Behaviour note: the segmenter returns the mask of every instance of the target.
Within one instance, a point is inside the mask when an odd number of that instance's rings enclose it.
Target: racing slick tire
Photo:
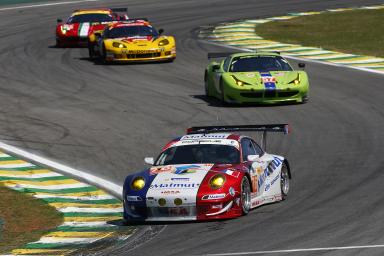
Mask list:
[[[302,99],[301,103],[304,104],[308,102],[309,101],[309,97],[306,95],[302,97]]]
[[[107,64],[110,62],[107,60],[106,53],[106,49],[104,45],[103,45],[101,54],[100,55],[100,60],[102,64]]]
[[[287,165],[284,162],[281,169],[280,179],[281,179],[280,185],[281,189],[282,200],[285,200],[287,197],[289,190],[290,186],[289,179],[289,173]]]
[[[205,73],[204,80],[204,86],[205,92],[205,96],[209,98],[209,97],[213,96],[210,94],[208,82],[208,77],[207,73]]]
[[[224,86],[221,78],[220,81],[220,86],[221,94],[220,98],[222,103],[224,106],[228,105],[228,103],[225,99],[225,93]]]
[[[89,57],[91,60],[95,58],[96,56],[94,46],[95,45],[90,42],[88,42],[88,47]]]
[[[250,183],[247,177],[245,175],[242,179],[241,184],[241,192],[240,197],[241,195],[240,202],[241,206],[243,215],[247,215],[251,207],[251,192]]]

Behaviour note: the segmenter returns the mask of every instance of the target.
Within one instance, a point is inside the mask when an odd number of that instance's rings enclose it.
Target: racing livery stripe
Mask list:
[[[273,90],[276,89],[276,84],[275,84],[273,76],[268,72],[263,72],[259,74],[261,75],[264,85],[265,89],[269,90]]]
[[[84,22],[86,23],[80,23],[79,28],[79,32],[78,30],[79,37],[88,37],[89,30],[90,26],[90,23],[88,22]]]
[[[123,210],[121,201],[94,186],[75,180],[69,177],[44,168],[3,152],[0,152],[0,185],[31,195],[42,200],[54,208],[63,215],[63,223],[37,241],[13,250],[8,254],[13,255],[65,255],[70,253],[74,253],[83,246],[106,238],[110,242],[118,242],[119,237],[124,233],[125,239],[129,237],[135,229],[132,227],[122,227],[107,223],[111,221],[121,220],[123,215]]]

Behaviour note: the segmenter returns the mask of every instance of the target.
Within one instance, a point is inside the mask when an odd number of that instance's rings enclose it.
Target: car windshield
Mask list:
[[[251,72],[255,71],[259,72],[280,71],[292,71],[291,67],[286,60],[279,56],[249,56],[243,57],[234,58],[230,67],[230,72]]]
[[[80,15],[76,15],[69,18],[67,22],[69,24],[77,23],[94,22],[106,22],[113,21],[113,17],[111,15],[107,14],[78,14]]]
[[[158,33],[153,27],[149,26],[123,26],[121,27],[115,27],[111,29],[107,29],[105,34],[106,38],[122,38],[127,37],[146,36],[154,36],[154,37],[158,36]]]
[[[206,163],[221,164],[235,164],[240,162],[240,152],[236,147],[227,145],[213,144],[197,144],[195,145],[187,145],[171,147],[161,153],[157,160],[156,159],[155,165],[163,165],[186,164]]]

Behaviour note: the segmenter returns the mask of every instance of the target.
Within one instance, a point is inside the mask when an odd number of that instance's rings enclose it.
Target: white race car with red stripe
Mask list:
[[[146,163],[153,165],[144,171],[130,175],[125,179],[123,196],[124,200],[124,219],[129,220],[162,221],[185,220],[200,220],[232,218],[247,214],[250,209],[264,204],[284,200],[288,193],[291,175],[288,161],[284,157],[267,153],[250,137],[229,133],[235,131],[256,131],[263,132],[264,144],[267,132],[281,132],[288,133],[288,125],[244,125],[242,126],[222,126],[196,127],[190,128],[187,135],[174,139],[165,146],[157,159],[146,158]]]

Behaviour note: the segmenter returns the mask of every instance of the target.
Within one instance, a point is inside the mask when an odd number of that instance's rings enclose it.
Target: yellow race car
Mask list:
[[[126,21],[110,24],[101,31],[95,31],[89,36],[88,45],[90,59],[95,59],[98,57],[103,63],[114,62],[138,62],[161,61],[173,61],[176,57],[176,44],[173,36],[166,36],[162,35],[163,31],[162,29],[157,30],[151,26],[147,20],[141,19],[130,19]]]

